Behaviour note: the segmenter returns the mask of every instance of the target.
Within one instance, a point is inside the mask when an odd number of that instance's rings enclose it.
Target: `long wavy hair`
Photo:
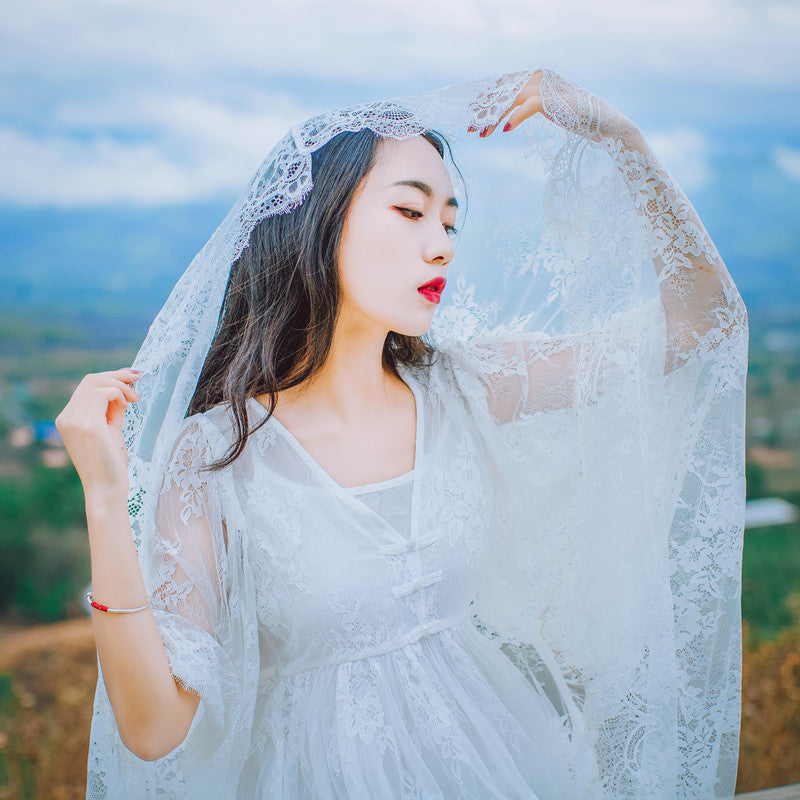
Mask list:
[[[229,403],[233,412],[237,437],[225,456],[204,468],[210,470],[222,469],[235,461],[244,450],[248,437],[268,421],[277,403],[277,392],[300,384],[321,369],[329,354],[340,306],[340,286],[337,259],[344,222],[356,190],[375,162],[380,137],[369,129],[339,134],[312,154],[313,189],[303,203],[291,212],[267,217],[254,227],[247,247],[232,265],[214,338],[202,369],[187,415],[203,412],[220,403]],[[436,349],[424,338],[389,331],[382,352],[383,367],[398,376],[397,365],[430,365]],[[267,414],[259,425],[250,431],[246,405],[248,398],[266,394],[269,398]],[[430,131],[422,134],[444,160],[445,148],[454,164],[449,143],[440,134]]]

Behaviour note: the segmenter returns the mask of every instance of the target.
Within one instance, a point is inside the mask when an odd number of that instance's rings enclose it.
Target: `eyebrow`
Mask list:
[[[392,186],[402,185],[418,189],[429,198],[433,197],[434,192],[430,185],[421,181],[412,179],[396,181]],[[451,207],[458,208],[458,203],[455,197],[449,197],[444,204],[447,207]]]

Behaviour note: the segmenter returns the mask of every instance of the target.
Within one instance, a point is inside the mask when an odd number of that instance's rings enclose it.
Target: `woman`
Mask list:
[[[145,375],[126,369],[86,376],[56,423],[84,484],[92,558],[93,614],[100,667],[86,797],[399,798],[732,797],[738,733],[739,581],[743,502],[742,428],[747,321],[741,298],[694,211],[630,121],[592,95],[545,69],[324,114],[292,130],[273,150],[235,207],[174,289],[136,359]],[[509,266],[502,275],[479,262],[474,284],[451,273],[456,225],[466,203],[451,182],[445,143],[434,127],[458,141],[478,220],[466,255]],[[508,134],[538,113],[526,127],[546,168],[503,175],[500,195],[473,191],[511,152],[464,141],[464,131],[490,138],[501,123]],[[530,186],[543,186],[544,224],[539,228],[523,213]],[[435,316],[443,289],[455,296]]]

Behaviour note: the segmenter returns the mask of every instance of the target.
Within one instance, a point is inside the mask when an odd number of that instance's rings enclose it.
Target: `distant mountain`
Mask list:
[[[108,346],[140,342],[175,282],[223,218],[235,197],[200,204],[152,208],[117,207],[73,210],[0,208],[0,311],[5,319],[0,324],[0,349],[11,346],[5,333],[27,323],[51,325],[54,337],[72,337],[74,344],[105,342]],[[703,188],[689,194],[722,255],[751,312],[770,314],[800,308],[800,230],[797,201],[798,183],[776,164],[773,144],[752,132],[716,140],[708,160],[709,180]]]
[[[46,346],[50,341],[86,348],[134,346],[141,342],[156,313],[167,299],[169,291],[230,208],[232,201],[163,208],[117,208],[36,211],[5,207],[0,213],[0,352]]]

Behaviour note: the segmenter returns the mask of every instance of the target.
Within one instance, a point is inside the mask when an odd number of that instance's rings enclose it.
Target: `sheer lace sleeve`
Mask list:
[[[241,554],[238,532],[242,527],[228,498],[231,489],[222,473],[203,469],[223,452],[227,444],[213,422],[200,413],[182,421],[159,481],[152,528],[148,530],[148,546],[140,549],[142,567],[152,606],[173,674],[180,685],[200,696],[200,702],[186,737],[173,751],[153,761],[142,761],[124,746],[119,736],[101,672],[98,679],[89,751],[87,800],[109,800],[120,797],[154,798],[167,797],[201,800],[232,797],[248,748],[257,683],[252,676],[259,669],[258,654],[249,616],[241,611]]]
[[[598,324],[563,336],[534,332],[485,336],[472,340],[467,346],[469,360],[483,372],[490,412],[502,424],[526,414],[574,406],[577,391],[583,399],[596,400],[610,380],[609,368],[644,354],[659,361],[663,375],[694,359],[725,358],[724,340],[747,337],[747,317],[743,302],[717,250],[689,200],[661,164],[633,122],[588,91],[546,69],[539,88],[545,117],[571,135],[551,163],[546,213],[550,230],[543,243],[545,248],[552,246],[551,231],[564,238],[584,212],[580,164],[587,147],[606,150],[639,220],[644,248],[655,272],[661,306],[639,300],[637,307],[629,307],[624,317],[604,319],[600,299],[608,286],[595,292],[588,282],[570,298],[568,280],[561,275],[553,282],[565,303],[574,302],[578,294],[587,309],[584,318],[594,317]],[[591,269],[591,253],[586,263],[561,266],[563,272]],[[617,209],[606,208],[610,229],[618,223]],[[622,262],[617,265],[620,275],[631,272],[631,264]],[[602,217],[589,221],[587,225],[602,226]],[[479,97],[473,106],[479,110],[484,105]],[[572,249],[575,259],[582,257],[579,248]],[[608,276],[597,275],[598,287]],[[569,258],[570,244],[563,248]],[[599,243],[603,236],[593,233]]]
[[[467,400],[493,455],[502,509],[484,582],[473,600],[476,617],[507,650],[517,655],[544,639],[584,715],[598,769],[599,795],[618,798],[733,797],[735,783],[741,680],[741,559],[744,513],[744,423],[748,320],[742,299],[691,203],[656,158],[633,123],[592,94],[546,70],[540,84],[544,116],[529,128],[531,148],[546,161],[544,173],[532,173],[543,185],[543,232],[523,213],[511,223],[501,217],[488,255],[498,254],[490,275],[502,289],[481,302],[478,313],[495,303],[501,314],[486,313],[449,349],[442,373],[461,401]],[[503,181],[522,183],[519,169]]]
[[[467,369],[482,387],[489,413],[501,425],[526,418],[534,414],[596,403],[611,398],[615,389],[619,390],[626,374],[637,370],[643,379],[658,380],[665,360],[664,312],[660,302],[652,300],[637,307],[617,314],[603,327],[580,334],[548,335],[544,333],[524,333],[511,336],[507,334],[481,337],[451,347],[450,355],[462,369]]]
[[[203,469],[224,451],[224,442],[214,423],[200,413],[183,420],[158,483],[152,530],[148,530],[148,546],[139,552],[151,602],[173,674],[181,686],[201,696],[198,707],[185,740],[164,757],[147,762],[136,757],[120,740],[101,673],[98,679],[89,755],[87,799],[102,800],[125,797],[149,798],[170,797],[197,800],[233,796],[238,774],[247,755],[256,682],[252,671],[258,672],[258,655],[248,615],[241,612],[241,556],[237,556],[241,523],[228,518],[233,508],[226,499],[230,490],[221,473]]]
[[[609,154],[624,180],[631,197],[648,233],[651,252],[658,279],[660,295],[666,312],[669,368],[674,368],[692,355],[713,350],[719,339],[741,331],[747,324],[745,307],[720,255],[690,201],[661,163],[633,122],[602,100],[576,84],[549,70],[544,70],[540,88],[544,114],[566,130],[604,148]]]
[[[519,337],[500,336],[475,339],[458,348],[460,357],[454,355],[458,361],[480,377],[489,411],[498,423],[505,424],[527,413],[555,410],[571,406],[575,387],[574,367],[580,345],[580,337],[549,337],[545,335],[526,334]]]
[[[218,709],[221,702],[220,687],[220,661],[225,661],[224,644],[229,634],[229,610],[227,604],[226,527],[214,474],[201,469],[211,461],[210,446],[199,417],[187,421],[174,447],[157,502],[155,520],[159,534],[152,555],[153,586],[151,590],[151,601],[165,644],[173,673],[182,686],[202,696],[207,706]]]

